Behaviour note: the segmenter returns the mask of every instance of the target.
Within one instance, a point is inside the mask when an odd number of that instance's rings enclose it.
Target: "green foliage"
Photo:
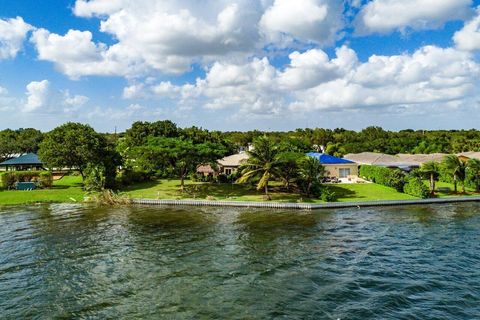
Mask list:
[[[79,171],[83,178],[85,178],[85,171],[88,166],[104,167],[105,183],[106,187],[112,187],[115,181],[116,169],[121,163],[121,157],[116,151],[114,146],[108,142],[105,136],[96,132],[90,126],[78,123],[68,123],[58,127],[46,134],[43,141],[40,145],[39,153],[39,157],[48,168],[73,168]]]
[[[101,191],[105,189],[106,180],[105,173],[106,170],[104,166],[98,165],[88,164],[84,171],[85,178],[84,179],[84,190],[88,192]]]
[[[460,181],[462,185],[462,192],[465,192],[465,188],[466,170],[467,166],[466,162],[462,161],[458,156],[451,154],[453,155],[447,155],[442,163],[443,169],[444,167],[445,172],[451,176],[454,184],[454,192],[457,192],[457,182]]]
[[[391,169],[383,167],[375,166],[362,165],[360,168],[360,176],[370,181],[396,189],[399,192],[403,192],[403,188],[405,183],[405,176],[400,170],[396,169]]]
[[[404,186],[404,193],[417,197],[424,199],[429,197],[430,193],[428,187],[423,183],[422,179],[421,179],[417,177],[410,177],[406,180],[406,184]]]
[[[281,151],[271,138],[264,136],[256,139],[253,144],[254,148],[253,150],[248,152],[249,158],[241,168],[241,176],[238,180],[239,183],[245,183],[251,181],[257,182],[257,190],[264,189],[266,195],[268,198],[268,189],[269,181],[277,176],[279,170],[282,163],[279,157]]]
[[[317,158],[307,156],[302,159],[299,163],[299,170],[298,172],[299,176],[297,184],[303,193],[308,196],[319,196],[321,183],[324,176],[325,170],[324,166],[320,162]]]
[[[321,189],[321,195],[320,197],[322,201],[329,202],[333,202],[337,201],[337,197],[336,193],[327,186],[323,186]]]
[[[43,188],[50,188],[53,184],[53,177],[51,172],[45,171],[9,171],[3,173],[0,175],[1,187],[5,189],[11,189],[15,188],[15,184],[18,182],[33,182],[37,183],[38,187]]]

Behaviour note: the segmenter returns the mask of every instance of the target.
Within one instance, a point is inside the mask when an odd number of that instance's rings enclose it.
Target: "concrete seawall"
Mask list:
[[[319,204],[303,203],[257,202],[223,201],[195,200],[167,200],[145,199],[132,199],[133,204],[144,205],[172,206],[223,207],[254,208],[288,209],[289,210],[312,210],[359,207],[372,207],[415,205],[430,204],[441,204],[467,202],[480,202],[480,197],[459,197],[445,198],[425,199],[403,200],[388,200],[376,201],[354,202],[339,202]]]

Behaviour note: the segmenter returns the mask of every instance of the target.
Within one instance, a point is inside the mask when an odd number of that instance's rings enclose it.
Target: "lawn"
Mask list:
[[[54,182],[54,186],[50,189],[39,189],[31,191],[18,191],[14,190],[6,191],[0,191],[0,205],[16,205],[21,204],[42,203],[55,202],[53,203],[74,202],[79,202],[83,201],[84,193],[81,186],[82,180],[80,176],[67,176],[59,180]]]
[[[457,184],[457,186],[458,194],[454,193],[454,187],[453,183],[449,183],[437,181],[435,184],[436,193],[435,193],[437,197],[443,198],[444,197],[466,196],[478,195],[475,191],[474,189],[466,187],[466,193],[464,194],[461,193],[462,188],[460,183]],[[425,186],[426,184],[429,188],[429,181],[425,179]]]
[[[171,199],[204,199],[219,200],[242,201],[264,201],[263,193],[258,191],[246,185],[230,184],[217,184],[203,183],[187,181],[184,193],[180,193],[180,181],[176,180],[158,180],[134,185],[122,190],[132,198]],[[391,188],[375,184],[341,184],[329,185],[332,190],[337,194],[339,202],[358,201],[391,200],[414,199],[416,198],[399,192]],[[270,194],[272,201],[283,202],[316,202],[321,203],[322,201],[318,199],[307,199],[297,194],[283,192],[277,183],[272,185]]]

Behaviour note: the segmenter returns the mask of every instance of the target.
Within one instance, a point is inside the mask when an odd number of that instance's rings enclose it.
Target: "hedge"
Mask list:
[[[404,187],[404,193],[417,197],[424,199],[428,198],[430,193],[428,188],[419,177],[412,177],[408,179],[407,179],[406,183]]]
[[[394,188],[399,192],[402,192],[405,184],[405,176],[400,170],[383,167],[366,165],[362,165],[360,168],[360,176],[372,182]]]
[[[48,188],[52,187],[53,183],[53,174],[49,171],[8,171],[10,172],[5,172],[0,175],[0,179],[1,187],[5,189],[10,189],[15,188],[15,184],[18,182],[35,182],[39,187],[44,188]]]

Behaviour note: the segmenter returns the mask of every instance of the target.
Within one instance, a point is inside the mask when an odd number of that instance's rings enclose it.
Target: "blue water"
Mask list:
[[[75,205],[54,205],[0,208],[0,319],[43,319],[58,318],[103,319],[107,318],[138,319],[480,319],[480,206],[476,204],[361,209],[348,209],[312,212],[182,208],[168,209],[146,207],[124,208],[103,208]]]

